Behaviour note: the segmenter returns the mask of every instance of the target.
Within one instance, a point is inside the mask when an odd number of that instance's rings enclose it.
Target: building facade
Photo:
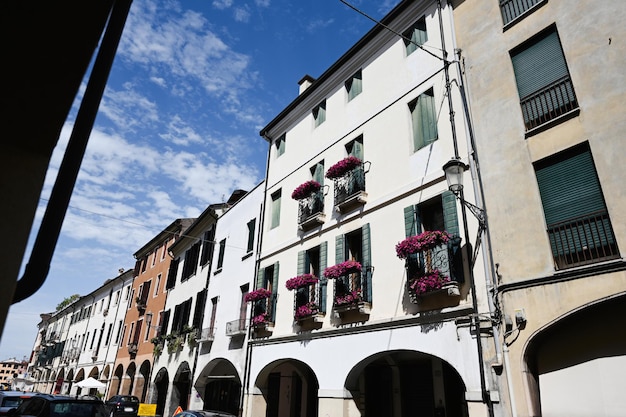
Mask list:
[[[498,276],[497,296],[502,309],[501,342],[508,387],[502,393],[510,398],[512,416],[623,415],[626,405],[624,397],[626,362],[626,265],[623,260],[626,243],[625,186],[626,171],[621,160],[626,151],[623,135],[626,123],[622,110],[625,95],[623,67],[626,63],[626,45],[615,41],[625,36],[626,6],[620,3],[610,7],[600,1],[569,3],[558,0],[453,1],[455,29],[473,116],[473,130],[480,160],[494,261]]]
[[[460,73],[450,60],[455,49],[451,6],[437,2],[403,1],[319,78],[303,77],[299,96],[260,132],[270,145],[258,270],[254,290],[248,295],[252,308],[252,339],[244,408],[245,416],[455,415],[486,416],[500,413],[499,378],[488,364],[497,362],[487,287],[489,269],[484,267],[481,241],[484,223],[476,187],[472,187],[476,167],[465,121],[462,96],[458,88]],[[461,172],[466,188],[457,195],[449,190],[442,167],[450,161],[471,169]]]

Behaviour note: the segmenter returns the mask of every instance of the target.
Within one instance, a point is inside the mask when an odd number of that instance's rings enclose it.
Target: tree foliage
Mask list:
[[[61,302],[57,305],[56,310],[57,311],[59,311],[71,304],[80,298],[80,294],[74,294],[68,297],[67,297]]]

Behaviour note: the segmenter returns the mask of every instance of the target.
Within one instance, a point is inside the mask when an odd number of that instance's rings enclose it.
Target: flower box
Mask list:
[[[264,288],[260,288],[256,290],[249,293],[245,295],[244,300],[247,302],[252,302],[260,300],[269,298],[272,294],[270,291]]]
[[[362,268],[361,264],[356,261],[349,260],[339,264],[329,267],[324,270],[324,276],[329,279],[337,278],[353,273],[360,273]]]
[[[292,193],[291,197],[296,200],[300,200],[308,197],[314,193],[318,192],[321,188],[321,184],[313,180],[309,180],[311,181],[307,181],[296,188]]]
[[[460,292],[456,281],[451,281],[450,278],[442,274],[439,270],[435,269],[425,275],[409,279],[407,283],[408,291],[411,302],[417,303],[421,297],[432,296],[439,294],[445,294],[449,296],[459,296]]]
[[[396,254],[401,259],[405,259],[412,255],[435,247],[447,243],[451,237],[446,231],[425,231],[417,235],[408,237],[396,245]]]
[[[319,314],[319,307],[314,303],[311,302],[300,306],[296,308],[294,315],[294,319],[297,321],[303,321],[314,317]]]
[[[354,156],[348,156],[331,166],[327,171],[325,176],[329,179],[335,179],[341,177],[355,168],[362,165],[362,161],[358,158]]]
[[[304,274],[292,278],[288,280],[285,285],[288,290],[293,290],[315,284],[320,280],[312,274]]]

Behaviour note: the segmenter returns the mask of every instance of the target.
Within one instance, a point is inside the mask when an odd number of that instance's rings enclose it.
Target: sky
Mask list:
[[[305,75],[318,77],[374,26],[374,22],[338,0],[134,0],[126,24],[65,219],[46,282],[33,296],[11,306],[0,343],[0,360],[29,357],[35,341],[40,314],[54,311],[59,303],[72,294],[87,295],[118,274],[120,268],[134,268],[133,254],[177,218],[196,217],[209,205],[226,201],[235,189],[250,190],[262,180],[265,170],[268,145],[258,132],[297,97],[299,80]],[[53,152],[23,264],[27,261],[71,132],[88,73]],[[380,19],[401,0],[348,0],[350,4],[374,19]]]

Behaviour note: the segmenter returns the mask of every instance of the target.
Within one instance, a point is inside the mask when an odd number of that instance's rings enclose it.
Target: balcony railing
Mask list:
[[[548,233],[556,267],[560,269],[577,266],[618,258],[619,254],[608,212],[604,210],[585,216],[576,217],[570,220],[548,225]]]
[[[530,130],[559,117],[579,107],[570,77],[566,75],[543,89],[521,99],[521,104],[526,130]]]
[[[333,309],[338,310],[342,310],[349,309],[361,306],[365,303],[369,305],[371,302],[371,277],[372,267],[368,266],[364,266],[360,272],[348,274],[334,279],[334,286]]]
[[[268,298],[258,300],[253,303],[253,308],[252,325],[257,329],[268,329],[272,327],[274,318],[274,313],[276,306],[276,298],[274,294]],[[263,322],[258,320],[262,317],[266,318]]]
[[[362,165],[348,172],[341,177],[334,179],[334,205],[338,211],[343,212],[350,210],[357,206],[365,204],[367,195],[365,192],[366,187],[365,180],[365,175],[369,169],[369,162],[364,162]]]
[[[294,320],[301,322],[311,318],[315,319],[317,317],[322,315],[322,308],[320,302],[321,297],[320,296],[321,285],[318,281],[318,283],[296,289],[295,291],[294,302]]]
[[[298,201],[299,206],[298,215],[298,224],[301,229],[306,230],[316,226],[324,222],[325,218],[324,211],[324,194],[323,190],[319,190],[308,197]]]
[[[198,342],[202,343],[203,342],[209,342],[214,340],[215,332],[215,328],[213,327],[209,327],[207,328],[203,328],[198,339]]]
[[[460,240],[458,237],[453,237],[448,243],[442,244],[411,255],[406,259],[407,281],[407,291],[411,302],[417,303],[419,298],[427,294],[431,294],[442,288],[446,288],[446,292],[450,295],[458,296],[459,281],[461,281],[463,274],[456,268],[462,268],[462,264],[457,266],[455,262],[455,253],[459,254]],[[411,286],[423,279],[426,279],[424,286],[421,290],[426,292],[418,294]],[[436,279],[433,277],[441,277],[443,280]]]
[[[233,320],[226,323],[226,330],[225,332],[226,336],[237,336],[244,335],[246,331],[247,326],[246,325],[247,321],[244,317],[244,319]]]
[[[500,0],[500,7],[503,20],[505,26],[514,20],[518,17],[522,15],[532,8],[545,0]]]

